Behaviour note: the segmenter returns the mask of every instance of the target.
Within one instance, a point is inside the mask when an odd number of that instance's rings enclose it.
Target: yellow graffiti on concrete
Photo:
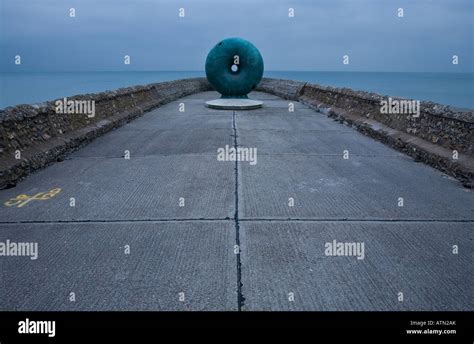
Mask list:
[[[33,200],[46,200],[50,199],[56,195],[61,191],[61,188],[54,188],[47,192],[40,192],[33,196],[29,196],[25,194],[22,194],[5,202],[4,205],[10,207],[14,207],[16,206],[18,208],[22,207],[28,203]]]

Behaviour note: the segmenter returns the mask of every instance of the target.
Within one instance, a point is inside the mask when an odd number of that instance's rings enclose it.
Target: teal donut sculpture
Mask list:
[[[240,38],[229,38],[219,42],[212,48],[207,57],[205,65],[206,77],[215,90],[222,94],[222,98],[247,98],[247,94],[255,88],[259,83],[263,75],[264,67],[262,56],[256,47],[250,42]]]

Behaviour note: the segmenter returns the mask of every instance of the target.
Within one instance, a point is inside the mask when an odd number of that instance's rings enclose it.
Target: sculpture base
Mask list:
[[[260,108],[263,106],[263,102],[257,100],[240,98],[222,98],[213,100],[206,102],[206,106],[213,109],[232,110],[250,110]]]

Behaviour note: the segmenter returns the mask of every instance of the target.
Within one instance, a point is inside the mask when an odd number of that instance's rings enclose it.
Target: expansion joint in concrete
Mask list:
[[[236,255],[237,259],[237,299],[238,311],[241,311],[244,304],[245,299],[242,292],[241,264],[241,255],[240,240],[239,209],[239,188],[238,159],[236,159],[235,164],[235,212],[234,216],[236,236],[236,245],[238,251]],[[236,115],[235,110],[233,110],[232,117],[232,121],[234,141],[234,147],[237,152],[238,146],[238,135],[236,125]]]

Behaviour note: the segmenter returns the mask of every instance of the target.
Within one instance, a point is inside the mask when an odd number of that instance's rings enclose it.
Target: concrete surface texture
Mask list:
[[[248,111],[206,109],[204,102],[218,97],[217,92],[204,92],[182,98],[149,112],[134,121],[99,138],[66,159],[33,174],[13,188],[0,190],[0,310],[413,310],[474,310],[473,249],[474,198],[472,189],[463,188],[459,182],[339,123],[298,102],[259,92],[250,93],[250,98],[264,101],[264,108]],[[37,243],[37,258],[12,254],[11,243]]]

